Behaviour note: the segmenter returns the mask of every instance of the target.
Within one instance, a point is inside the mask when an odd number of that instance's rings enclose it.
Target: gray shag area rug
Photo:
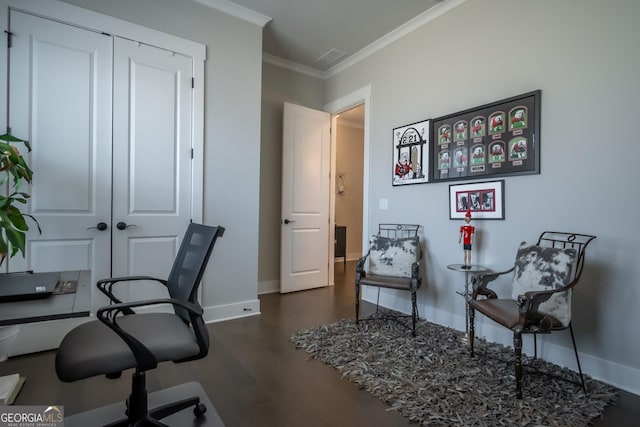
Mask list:
[[[339,321],[333,324],[297,332],[290,338],[296,347],[305,349],[311,357],[335,368],[347,379],[385,402],[391,410],[398,411],[413,422],[428,426],[583,426],[602,414],[605,407],[618,401],[617,389],[585,376],[588,393],[583,392],[578,373],[538,359],[524,358],[523,400],[515,399],[515,379],[512,349],[476,338],[476,357],[470,357],[467,346],[461,342],[464,333],[425,321],[418,324],[415,338],[411,337],[410,329],[396,321],[373,315],[356,326],[354,319]]]

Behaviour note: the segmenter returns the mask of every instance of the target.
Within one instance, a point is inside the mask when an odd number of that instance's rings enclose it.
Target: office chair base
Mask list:
[[[224,427],[222,420],[199,383],[191,382],[148,394],[148,403],[151,415],[158,415],[155,411],[162,411],[164,406],[171,406],[177,401],[184,400],[185,408],[193,407],[195,403],[190,399],[181,399],[185,396],[194,396],[201,402],[192,410],[184,410],[163,418],[161,424],[147,424],[151,425],[164,425],[176,427]],[[106,406],[71,416],[65,418],[65,427],[107,426],[119,421],[123,416],[126,410],[126,402],[119,403]],[[206,413],[202,412],[198,418],[194,415],[194,411],[202,411],[200,405],[204,405]],[[189,404],[185,405],[188,400]]]

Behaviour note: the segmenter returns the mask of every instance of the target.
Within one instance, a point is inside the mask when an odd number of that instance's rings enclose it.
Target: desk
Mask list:
[[[90,271],[77,271],[73,272],[60,272],[60,280],[78,280],[78,286],[75,293],[59,294],[54,294],[43,298],[31,300],[0,303],[0,326],[14,325],[44,321],[89,316],[91,295],[90,288]]]
[[[465,302],[465,335],[462,342],[469,344],[468,334],[469,330],[469,308],[468,303],[471,295],[469,292],[470,279],[469,278],[469,273],[480,273],[490,271],[485,267],[477,265],[466,266],[465,265],[463,269],[463,264],[451,264],[446,267],[451,270],[465,273],[465,279],[464,292],[456,291],[459,295],[464,296]]]
[[[7,326],[62,319],[81,317],[86,317],[90,315],[91,298],[90,283],[91,271],[77,271],[73,272],[60,272],[60,280],[78,280],[78,285],[75,293],[55,294],[40,299],[0,303],[0,326]],[[0,404],[5,404],[7,400],[11,401],[20,390],[24,379],[19,380],[15,374],[0,377]],[[11,345],[6,342],[1,345]]]

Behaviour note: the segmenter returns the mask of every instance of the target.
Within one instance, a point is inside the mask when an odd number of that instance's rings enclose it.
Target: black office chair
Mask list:
[[[203,310],[197,299],[197,290],[216,240],[224,234],[224,228],[190,223],[187,230],[167,280],[144,276],[101,279],[96,285],[111,301],[111,305],[101,308],[96,313],[98,320],[85,323],[71,330],[63,339],[57,352],[55,362],[57,375],[63,382],[71,382],[99,375],[105,375],[109,378],[118,378],[125,369],[135,368],[132,378],[132,390],[127,402],[126,417],[108,426],[165,426],[158,420],[194,405],[194,415],[200,418],[207,410],[197,397],[191,397],[153,409],[148,409],[145,376],[146,371],[156,368],[158,362],[171,361],[179,363],[206,357],[209,347],[209,336],[203,317]],[[170,298],[138,301],[124,303],[113,295],[114,284],[125,282],[133,283],[143,280],[152,280],[163,284],[167,287]],[[175,312],[158,312],[136,313],[133,308],[150,306],[171,303]]]

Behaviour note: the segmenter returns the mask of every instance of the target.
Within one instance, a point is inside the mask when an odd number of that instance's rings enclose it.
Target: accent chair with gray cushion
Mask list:
[[[121,419],[108,426],[165,426],[158,420],[192,406],[195,417],[200,417],[207,411],[198,396],[181,396],[181,400],[152,409],[148,408],[145,375],[148,370],[155,369],[158,363],[168,361],[179,363],[206,357],[209,347],[209,335],[203,319],[203,310],[198,301],[198,288],[217,238],[223,236],[224,228],[190,223],[187,229],[167,280],[144,276],[123,277],[100,280],[97,284],[98,289],[110,298],[111,304],[99,309],[96,314],[97,320],[86,322],[72,329],[63,339],[56,354],[55,367],[59,379],[65,382],[71,382],[99,375],[112,379],[118,378],[124,370],[133,368],[131,393],[126,402],[126,412]],[[115,288],[128,282],[131,286],[153,280],[167,287],[169,298],[127,302],[123,302],[114,295]],[[138,308],[169,305],[173,306],[173,311],[151,312],[137,312]]]
[[[479,312],[504,327],[513,331],[516,385],[516,397],[522,399],[522,334],[534,334],[534,360],[537,356],[537,334],[569,329],[583,389],[587,392],[577,350],[571,320],[571,298],[573,289],[580,279],[584,267],[585,249],[595,236],[574,233],[556,232],[542,232],[536,244],[522,243],[518,249],[513,267],[503,272],[483,274],[473,277],[474,289],[469,305],[470,343],[470,353],[474,356],[475,313]],[[496,292],[488,288],[489,283],[501,276],[513,272],[511,295],[506,298],[499,298]]]
[[[356,265],[355,290],[355,298],[356,324],[360,321],[360,312],[361,286],[364,285],[378,288],[378,299],[375,307],[378,312],[380,288],[384,288],[410,292],[412,304],[412,315],[390,315],[394,318],[407,317],[412,317],[412,333],[414,337],[418,315],[417,304],[417,292],[421,285],[420,264],[422,257],[422,251],[418,233],[419,225],[401,224],[380,224],[378,235],[371,236],[369,249],[366,255],[358,259]]]

